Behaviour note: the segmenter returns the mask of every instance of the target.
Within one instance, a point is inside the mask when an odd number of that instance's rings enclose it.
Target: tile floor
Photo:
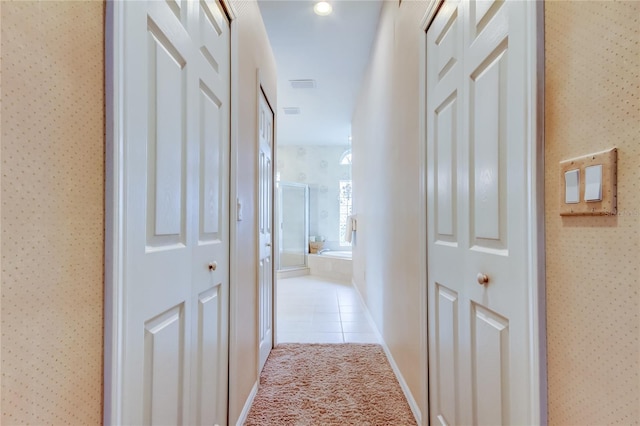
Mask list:
[[[356,292],[352,285],[313,276],[302,276],[293,278],[279,279],[277,286],[277,343],[378,343],[377,336],[369,324],[364,313],[364,309]]]

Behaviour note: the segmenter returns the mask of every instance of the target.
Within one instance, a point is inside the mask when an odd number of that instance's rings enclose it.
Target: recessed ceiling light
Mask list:
[[[332,7],[328,2],[324,1],[318,1],[314,6],[314,11],[317,15],[321,16],[325,16],[329,15],[332,11]]]

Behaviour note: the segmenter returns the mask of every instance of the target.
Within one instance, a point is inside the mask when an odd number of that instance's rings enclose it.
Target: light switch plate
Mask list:
[[[566,216],[575,215],[615,215],[617,212],[617,149],[613,148],[605,151],[571,159],[560,162],[560,215]],[[587,168],[602,165],[601,176],[602,185],[600,191],[601,200],[597,200],[587,201],[585,196],[588,195],[592,198],[597,198],[592,195],[590,190],[587,195],[587,177],[586,179]],[[566,204],[567,199],[565,173],[578,168],[581,178],[579,184],[579,202],[574,204]],[[592,173],[597,169],[590,169],[590,174],[589,178],[593,177]]]

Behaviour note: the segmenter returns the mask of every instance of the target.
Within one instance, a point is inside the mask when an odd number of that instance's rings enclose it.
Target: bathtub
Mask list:
[[[320,254],[309,254],[307,260],[311,275],[322,277],[346,283],[351,283],[352,277],[352,259],[350,251],[327,251]]]
[[[320,256],[330,257],[335,258],[347,259],[351,260],[352,258],[352,252],[350,251],[328,251],[321,253]]]

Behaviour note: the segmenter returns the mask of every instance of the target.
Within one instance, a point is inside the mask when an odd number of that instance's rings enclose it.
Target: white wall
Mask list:
[[[278,149],[277,169],[280,174],[280,180],[284,181],[308,184],[310,192],[309,234],[313,236],[324,236],[326,240],[325,247],[339,251],[339,180],[351,180],[351,165],[340,165],[340,157],[350,146],[323,146],[315,145],[309,146],[287,145],[280,145]]]
[[[426,10],[427,2],[404,1],[399,8],[398,2],[385,2],[368,70],[354,113],[352,128],[354,212],[359,216],[353,258],[354,280],[415,399],[424,413],[426,366],[421,356],[421,343],[423,327],[421,313],[423,277],[427,262],[420,254],[425,245],[425,235],[420,234],[421,224],[425,219],[421,214],[421,185],[419,123],[419,77],[420,37],[425,35],[420,29],[420,22]]]
[[[235,424],[254,385],[258,381],[257,368],[258,363],[257,296],[257,184],[257,70],[259,69],[265,92],[274,109],[276,108],[276,65],[256,0],[233,1],[238,17],[236,23],[238,30],[237,49],[239,66],[238,96],[238,159],[236,180],[238,196],[243,204],[243,220],[236,223],[237,246],[234,253],[237,267],[232,273],[236,276],[231,291],[231,306],[232,328],[230,336],[230,399],[229,420],[230,424]]]

